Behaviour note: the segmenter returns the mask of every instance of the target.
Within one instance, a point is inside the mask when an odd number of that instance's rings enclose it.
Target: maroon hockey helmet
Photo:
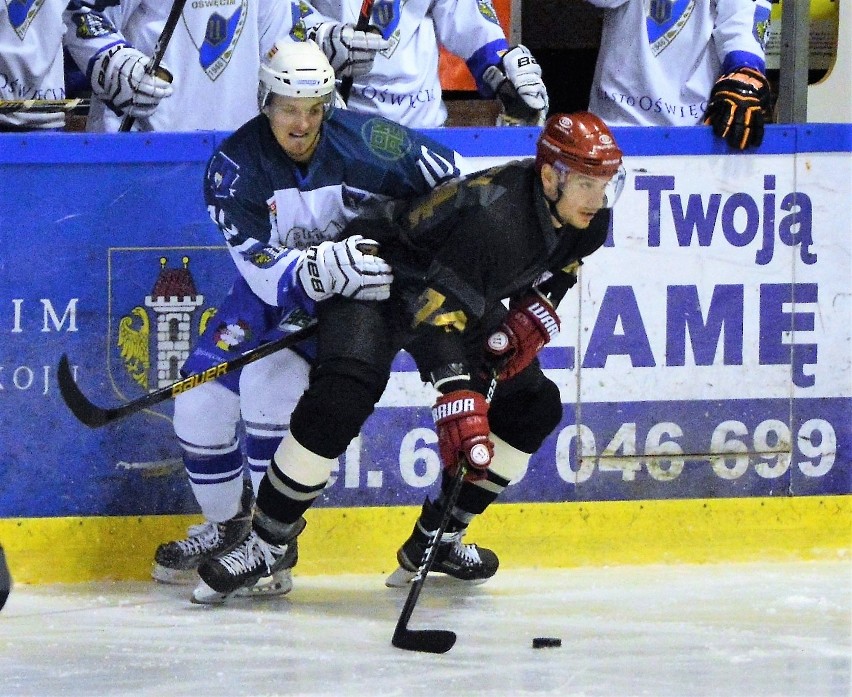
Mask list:
[[[598,116],[588,112],[577,112],[569,114],[555,114],[548,118],[537,142],[536,163],[536,170],[541,171],[543,164],[549,164],[563,171],[567,169],[582,174],[599,177],[614,177],[619,171],[622,164],[622,152],[616,143],[608,127]]]

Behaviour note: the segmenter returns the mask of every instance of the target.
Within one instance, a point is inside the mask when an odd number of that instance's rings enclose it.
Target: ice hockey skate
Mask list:
[[[229,552],[243,540],[250,530],[251,522],[247,514],[243,513],[227,521],[220,523],[209,521],[189,527],[187,538],[162,544],[156,549],[152,577],[159,582],[169,584],[186,584],[198,581],[197,569],[204,561]]]
[[[473,544],[463,544],[462,539],[466,530],[452,532],[445,532],[439,543],[431,573],[442,573],[455,579],[473,584],[481,584],[496,573],[499,563],[497,556],[493,551]],[[412,581],[422,561],[427,547],[434,533],[439,528],[441,511],[427,499],[423,506],[423,510],[410,537],[397,552],[399,568],[387,577],[385,585],[389,587],[403,587]]]
[[[304,529],[305,521],[300,519],[294,532],[287,540],[279,544],[273,544],[263,541],[253,528],[243,542],[227,554],[216,557],[201,564],[198,570],[201,580],[193,592],[191,602],[198,604],[221,604],[229,597],[238,593],[243,597],[253,597],[265,595],[282,595],[292,589],[292,580],[290,571],[298,561],[297,535]],[[265,594],[261,588],[255,591],[250,588],[266,577],[271,577],[270,588]]]
[[[160,583],[180,585],[194,583],[198,580],[197,567],[208,559],[225,554],[242,542],[249,533],[251,525],[251,513],[254,501],[254,496],[250,481],[246,479],[243,483],[243,490],[240,503],[240,511],[232,519],[219,523],[209,520],[190,527],[186,538],[161,544],[156,550],[152,572],[152,578]]]

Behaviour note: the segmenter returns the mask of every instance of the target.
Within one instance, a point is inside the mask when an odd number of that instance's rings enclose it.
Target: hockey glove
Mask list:
[[[144,72],[151,60],[141,52],[127,45],[116,45],[100,53],[94,61],[91,76],[91,84],[94,94],[104,102],[114,113],[127,115],[137,118],[146,118],[151,116],[162,100],[172,94],[172,74],[161,64],[152,76]]]
[[[483,478],[493,456],[494,446],[489,438],[490,428],[487,416],[489,405],[482,394],[469,390],[456,390],[440,396],[433,407],[432,411],[437,431],[440,455],[445,467],[450,475],[454,475],[462,458],[471,469],[470,478]]]
[[[393,279],[392,269],[381,257],[377,256],[378,245],[375,241],[356,235],[337,242],[326,241],[307,249],[298,263],[297,276],[307,295],[315,301],[321,301],[337,294],[360,300],[384,300],[389,296],[391,283]]]
[[[388,48],[390,43],[374,30],[358,31],[353,25],[330,22],[324,22],[311,29],[308,37],[315,41],[327,57],[338,78],[347,77],[358,77],[366,74],[371,70],[376,54]]]
[[[488,370],[496,371],[499,380],[507,380],[520,373],[532,363],[538,353],[560,330],[560,320],[553,306],[540,294],[534,291],[510,303],[510,309],[503,322],[486,340],[485,351],[485,360]]]
[[[549,105],[547,92],[541,77],[541,67],[526,47],[519,45],[511,48],[503,55],[499,66],[490,66],[484,71],[482,79],[494,92],[502,103],[502,112],[497,121],[497,126],[536,125],[543,125]]]
[[[750,146],[758,147],[762,142],[764,131],[764,123],[771,119],[771,94],[769,84],[765,76],[758,71],[750,68],[741,68],[718,78],[711,91],[710,100],[704,119],[704,124],[711,125],[716,136],[724,138],[730,146],[742,150]]]

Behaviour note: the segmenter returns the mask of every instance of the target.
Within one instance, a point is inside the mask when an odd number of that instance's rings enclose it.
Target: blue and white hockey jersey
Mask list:
[[[741,67],[750,67],[764,73],[764,42],[769,20],[769,0],[588,0],[591,4],[604,9],[603,31],[588,109],[602,118],[609,126],[656,125],[690,126],[701,123],[714,82],[720,75]]]
[[[369,73],[354,82],[348,104],[351,110],[380,115],[410,127],[430,128],[443,126],[447,116],[438,73],[439,45],[465,60],[483,97],[494,98],[493,91],[480,80],[487,66],[498,64],[508,45],[491,0],[375,0],[370,23],[382,30],[383,36],[390,41],[390,47],[377,56]],[[320,13],[346,23],[356,23],[362,0],[313,0],[312,4]]]
[[[265,115],[252,119],[222,143],[208,164],[204,187],[205,198],[211,217],[223,233],[238,270],[256,296],[269,306],[290,307],[294,301],[309,311],[314,307],[297,280],[296,267],[302,250],[326,240],[334,240],[365,205],[392,198],[414,197],[459,174],[455,152],[420,134],[385,119],[336,109],[322,125],[320,140],[309,164],[300,166],[288,158],[277,143]]]
[[[159,131],[234,130],[258,113],[256,94],[261,58],[277,40],[289,35],[293,40],[304,40],[307,26],[325,20],[311,6],[298,0],[207,0],[187,3],[161,62],[173,73],[173,95],[164,99],[150,118],[137,120],[135,129]],[[158,0],[76,0],[77,9],[72,16],[73,25],[66,39],[69,51],[80,68],[90,77],[94,59],[115,44],[129,44],[148,56],[152,54],[171,8],[171,2]],[[87,131],[117,132],[122,119],[95,97],[87,123]]]
[[[60,100],[65,98],[64,70],[62,43],[65,27],[63,23],[63,12],[69,0],[17,0],[6,4],[0,12],[0,100]],[[58,129],[64,127],[65,119],[63,112],[44,113],[30,112],[0,114],[0,127],[28,129]]]

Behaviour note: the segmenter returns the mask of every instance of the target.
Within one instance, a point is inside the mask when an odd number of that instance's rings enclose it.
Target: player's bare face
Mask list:
[[[610,180],[609,178],[589,176],[570,171],[565,178],[561,197],[556,203],[556,209],[563,220],[580,229],[584,229],[588,227],[592,219],[604,205],[606,188]]]
[[[304,163],[310,160],[317,145],[325,113],[326,98],[294,98],[274,95],[267,109],[267,113],[274,136],[285,153],[296,162]]]

